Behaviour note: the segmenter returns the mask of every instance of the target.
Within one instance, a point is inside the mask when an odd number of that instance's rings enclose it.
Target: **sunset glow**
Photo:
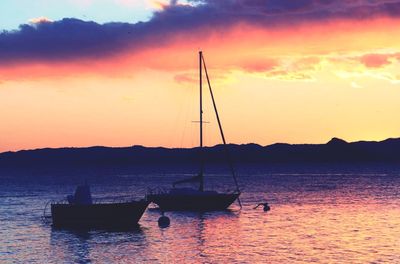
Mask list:
[[[229,15],[212,1],[171,1],[148,1],[142,5],[132,6],[135,10],[158,7],[144,24],[104,24],[79,20],[53,20],[51,15],[44,13],[17,30],[0,32],[0,89],[1,133],[0,151],[50,147],[103,145],[114,146],[144,145],[148,146],[189,147],[198,145],[197,124],[191,122],[198,119],[198,66],[197,51],[203,50],[228,141],[239,144],[252,142],[265,145],[277,142],[302,143],[323,143],[335,136],[349,141],[364,140],[379,140],[400,135],[400,124],[396,115],[400,109],[400,14],[389,11],[400,7],[399,1],[357,1],[358,6],[344,0],[342,13],[336,12],[337,4],[326,4],[327,15],[322,17],[311,4],[295,10],[283,5],[279,12],[272,8],[264,14],[260,11],[259,20],[246,19],[238,10],[237,17]],[[205,104],[205,120],[212,122],[205,127],[206,145],[220,143],[208,93]],[[227,18],[206,17],[201,21],[204,7],[219,13]],[[73,33],[67,30],[59,35],[52,30],[62,28],[64,24],[74,28]],[[252,9],[250,1],[239,1],[249,13]]]

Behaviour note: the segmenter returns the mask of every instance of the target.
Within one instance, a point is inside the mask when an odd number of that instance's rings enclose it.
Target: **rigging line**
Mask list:
[[[236,191],[241,192],[240,191],[238,183],[231,159],[228,151],[225,138],[220,120],[217,108],[212,89],[210,82],[206,65],[204,58],[204,57],[201,53],[201,56],[202,62],[204,66],[204,70],[207,80],[208,85],[216,116],[220,132],[223,142],[226,156],[228,160],[229,167],[231,171],[236,187]],[[239,199],[238,200],[241,207],[241,203]]]

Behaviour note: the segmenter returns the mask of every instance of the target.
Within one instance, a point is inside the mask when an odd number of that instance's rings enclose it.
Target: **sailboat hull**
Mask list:
[[[235,200],[239,197],[240,193],[232,193],[228,194],[224,193],[216,193],[212,192],[211,194],[203,193],[205,194],[173,194],[167,193],[155,194],[151,194],[147,195],[147,199],[151,202],[157,204],[162,211],[218,211],[227,209]]]

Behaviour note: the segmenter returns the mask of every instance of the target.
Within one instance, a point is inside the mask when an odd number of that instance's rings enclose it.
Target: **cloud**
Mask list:
[[[265,77],[269,78],[270,79],[274,79],[288,81],[310,81],[314,80],[313,76],[310,74],[306,72],[298,70],[297,71],[281,69],[282,70],[276,70],[265,73]]]
[[[136,37],[140,36],[139,25],[134,25],[119,23],[112,23],[101,25],[94,22],[87,22],[76,19],[62,19],[64,20],[47,23],[40,23],[34,26],[30,25],[21,25],[18,31],[6,31],[0,34],[0,64],[5,64],[18,62],[41,61],[61,61],[86,57],[109,56],[120,51],[120,49],[126,47],[128,43],[135,44],[135,37],[130,35],[132,30],[137,31]]]
[[[45,23],[49,23],[53,22],[52,20],[46,17],[36,17],[38,18],[33,18],[29,20],[29,23],[34,25],[37,24]]]
[[[313,76],[321,62],[321,58],[313,57],[306,56],[304,57],[284,57],[272,59],[267,59],[263,61],[257,60],[253,62],[245,62],[241,63],[242,69],[249,73],[253,73],[264,78],[271,79],[283,80],[288,81],[310,81],[315,79]]]
[[[264,1],[254,0],[238,0],[234,1],[226,0],[192,0],[187,2],[194,5],[179,4],[179,1],[172,1],[161,10],[154,13],[153,17],[148,21],[134,24],[124,23],[110,23],[102,24],[70,18],[52,22],[44,17],[34,21],[35,25],[23,24],[17,31],[4,31],[0,33],[0,65],[24,61],[42,61],[71,60],[85,58],[96,58],[112,56],[122,53],[128,49],[132,52],[141,48],[163,45],[172,39],[177,33],[194,34],[198,31],[205,30],[221,33],[234,25],[242,23],[270,28],[293,25],[299,23],[345,18],[357,20],[368,19],[379,16],[400,17],[400,1],[367,0],[351,1],[313,0],[268,0]]]
[[[197,80],[195,74],[187,73],[182,73],[174,76],[174,80],[178,83],[196,83],[199,81]]]
[[[368,67],[378,68],[395,61],[396,57],[375,53],[375,49],[400,41],[400,36],[397,24],[400,18],[400,1],[358,0],[359,1],[303,0],[296,1],[288,0],[204,0],[166,1],[161,10],[155,11],[150,21],[132,24],[116,22],[102,24],[71,18],[54,21],[44,17],[31,20],[30,24],[22,24],[17,31],[0,31],[0,79],[7,80],[65,76],[91,73],[110,76],[123,76],[135,74],[136,70],[147,69],[175,71],[175,81],[183,83],[193,81],[189,74],[183,74],[197,68],[197,60],[195,51],[201,48],[205,50],[207,58],[213,58],[209,66],[223,71],[238,70],[254,74],[260,74],[267,78],[290,80],[312,80],[316,70],[320,65],[320,57],[336,52],[361,51],[359,57],[347,58],[345,63],[360,63]]]
[[[243,61],[244,62],[240,63],[240,67],[244,70],[251,73],[256,72],[264,72],[273,70],[273,69],[279,65],[279,61],[275,59],[263,59],[265,60],[255,59],[257,60]]]
[[[389,54],[366,54],[360,58],[361,63],[363,63],[366,67],[373,68],[378,68],[382,67],[391,63]]]

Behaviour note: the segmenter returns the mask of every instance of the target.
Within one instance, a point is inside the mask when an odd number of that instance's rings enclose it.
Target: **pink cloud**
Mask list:
[[[373,68],[379,68],[383,66],[387,65],[391,63],[389,59],[390,57],[390,55],[386,54],[368,54],[363,56],[362,56],[360,60],[366,67]]]
[[[249,72],[264,72],[273,70],[273,69],[279,65],[279,63],[277,60],[273,59],[263,59],[265,60],[260,60],[246,61],[241,63],[241,68],[246,71]]]

